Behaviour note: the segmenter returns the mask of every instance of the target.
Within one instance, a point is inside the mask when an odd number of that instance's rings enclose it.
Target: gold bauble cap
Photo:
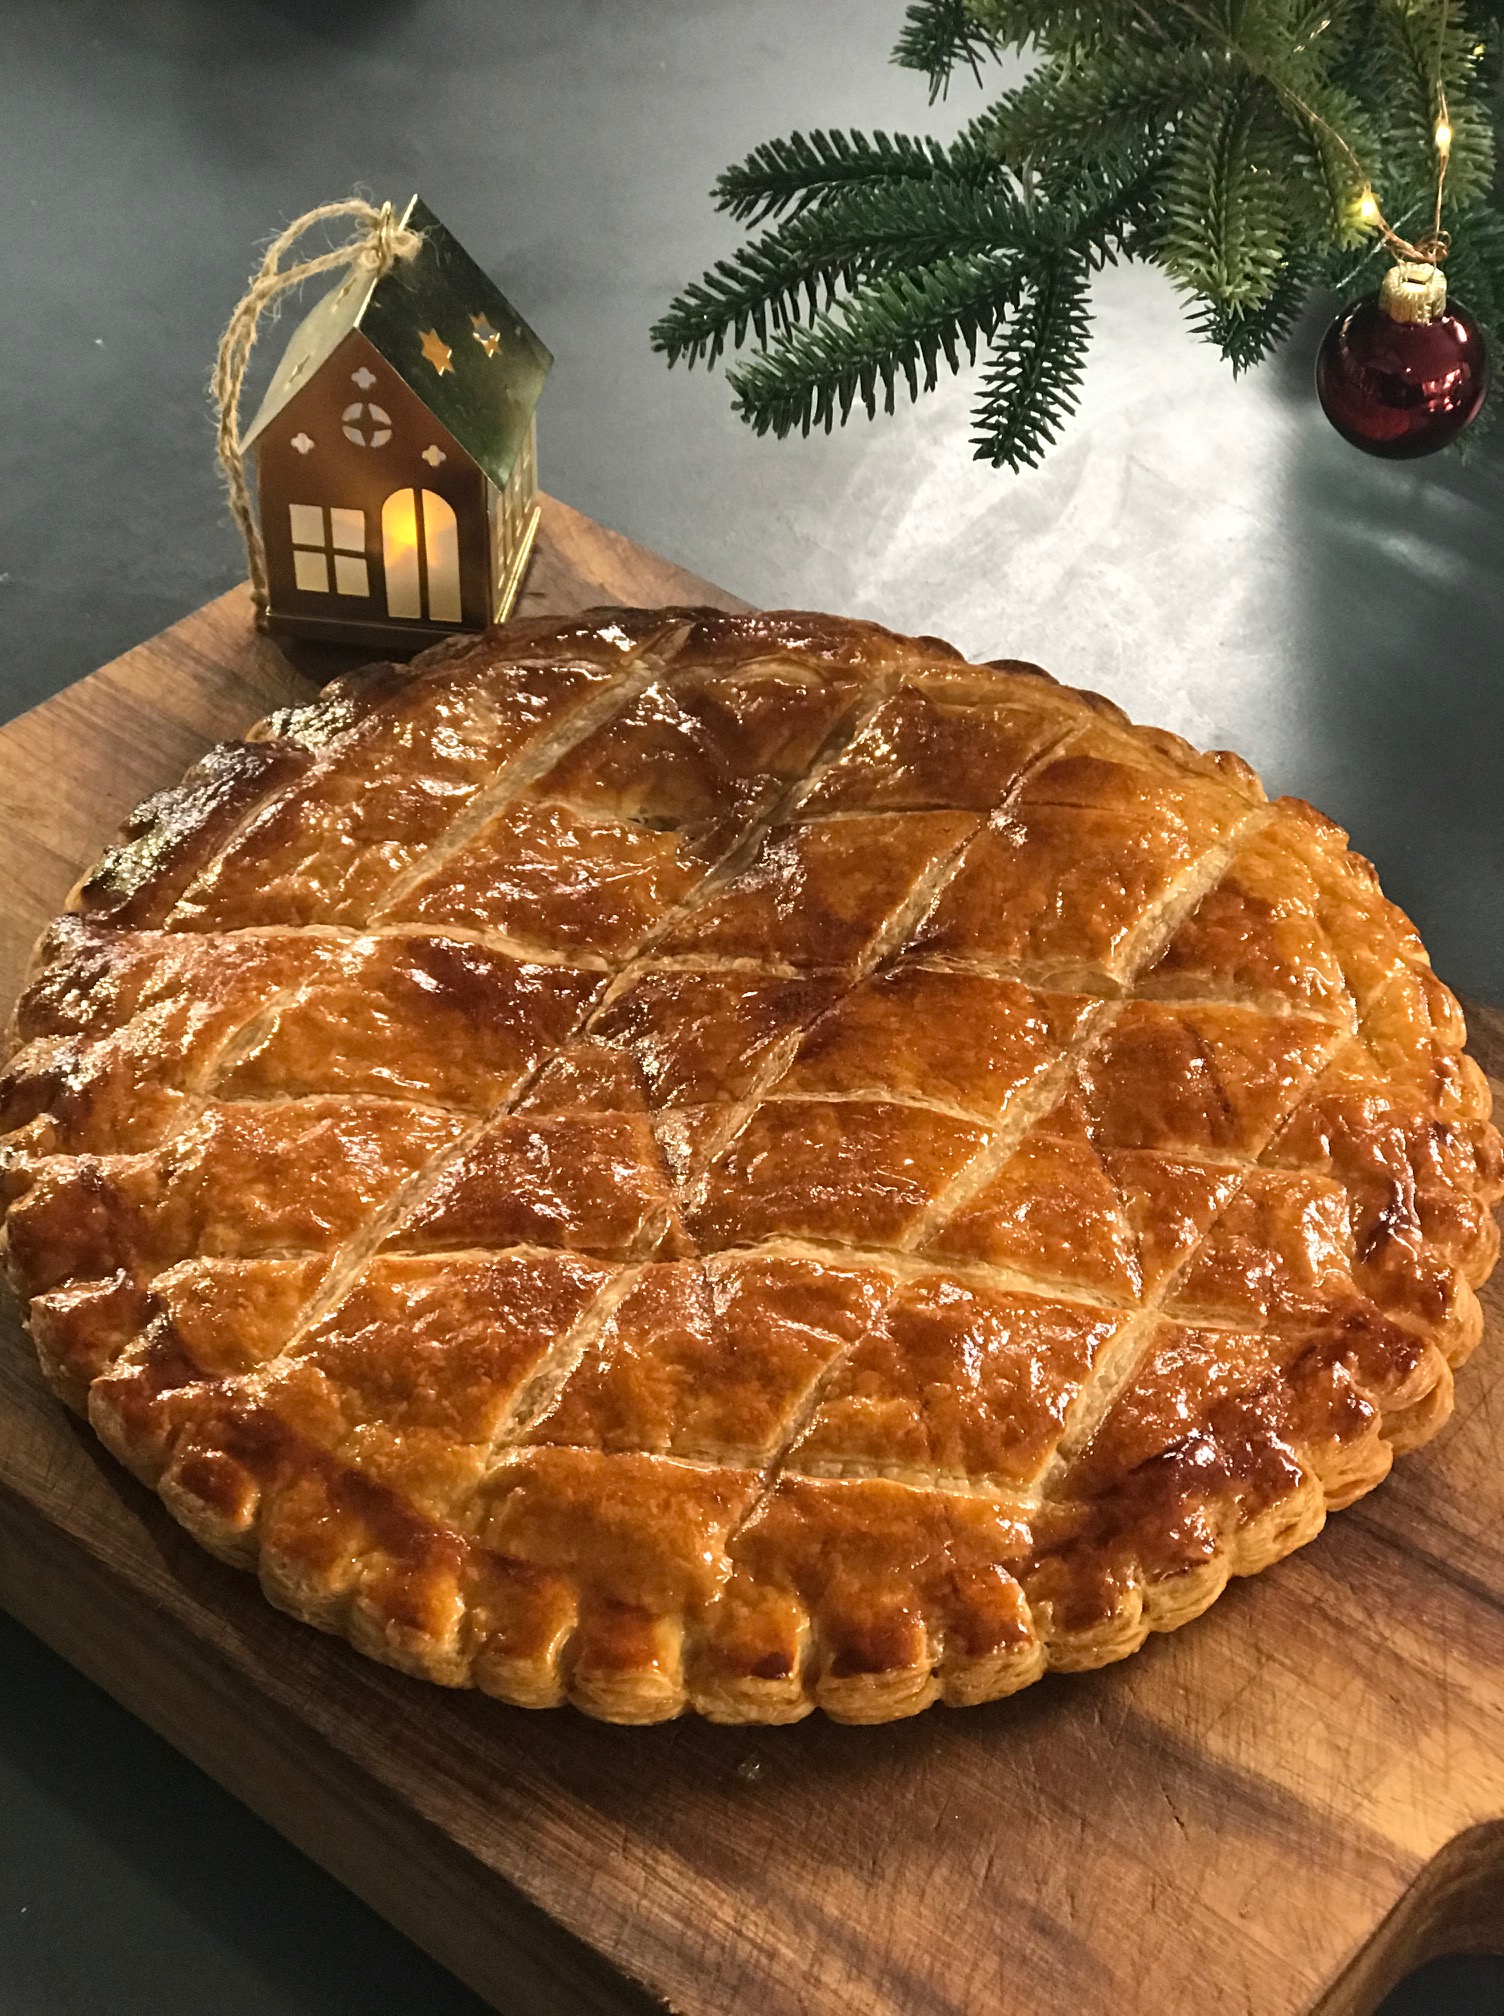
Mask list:
[[[1405,323],[1430,323],[1444,312],[1447,299],[1446,278],[1437,265],[1426,262],[1403,261],[1394,265],[1384,276],[1380,296],[1381,305],[1392,319]]]

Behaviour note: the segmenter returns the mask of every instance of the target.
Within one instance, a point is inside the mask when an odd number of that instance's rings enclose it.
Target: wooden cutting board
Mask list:
[[[668,2005],[692,2016],[1199,2016],[1210,2007],[1275,2016],[1367,2012],[1409,1968],[1438,1952],[1504,1944],[1504,1294],[1490,1290],[1491,1337],[1461,1375],[1453,1424],[1301,1554],[1225,1596],[1205,1618],[1102,1674],[1050,1679],[1011,1701],[867,1730],[811,1719],[787,1730],[602,1727],[568,1711],[533,1713],[404,1680],[270,1609],[253,1582],[205,1556],[44,1390],[11,1309],[0,1337],[0,1603],[490,2000],[519,2016],[585,2016]],[[273,706],[308,696],[331,662],[295,666],[251,626],[247,595],[236,590],[0,732],[0,993],[12,997],[32,940],[133,803]],[[522,612],[729,597],[553,503]],[[1476,1052],[1504,1072],[1504,1015],[1473,1012]]]

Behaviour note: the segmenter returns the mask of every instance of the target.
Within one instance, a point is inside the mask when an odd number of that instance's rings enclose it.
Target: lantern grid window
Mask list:
[[[366,555],[365,513],[359,509],[292,504],[289,511],[296,588],[303,592],[330,593],[367,599],[371,595]]]

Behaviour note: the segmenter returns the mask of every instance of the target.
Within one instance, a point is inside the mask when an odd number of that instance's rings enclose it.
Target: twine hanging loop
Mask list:
[[[245,543],[257,624],[263,625],[269,602],[264,546],[249,496],[239,424],[240,397],[261,314],[279,297],[317,274],[366,266],[377,280],[400,259],[413,257],[421,247],[422,235],[400,224],[389,201],[378,208],[360,197],[318,206],[299,217],[271,242],[245,293],[231,315],[219,343],[211,387],[217,410],[217,448],[233,513]],[[335,218],[352,218],[356,225],[347,241],[324,253],[284,266],[282,261],[311,228]]]

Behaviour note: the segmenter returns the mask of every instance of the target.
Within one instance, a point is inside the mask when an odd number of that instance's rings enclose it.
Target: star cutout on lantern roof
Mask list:
[[[471,315],[472,328],[474,339],[480,344],[488,358],[494,358],[500,343],[500,334],[490,327],[487,317],[482,315]]]
[[[444,451],[438,448],[436,444],[432,444],[422,452],[422,458],[431,468],[436,469],[446,458]]]
[[[304,432],[300,431],[298,435],[293,437],[290,444],[300,455],[306,456],[315,446],[314,441]]]
[[[434,367],[437,374],[441,376],[452,370],[452,350],[433,328],[423,332],[421,343],[422,356]]]
[[[366,391],[377,382],[376,377],[368,368],[363,366],[352,374],[352,380],[362,391]]]

